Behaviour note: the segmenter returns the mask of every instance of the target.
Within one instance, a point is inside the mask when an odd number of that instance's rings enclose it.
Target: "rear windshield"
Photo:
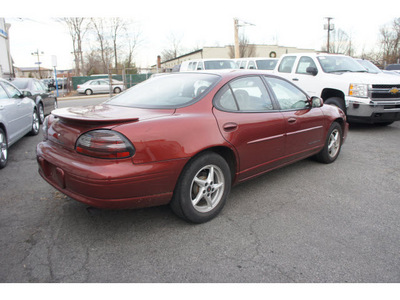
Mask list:
[[[279,60],[274,60],[270,59],[272,60],[256,60],[257,68],[263,70],[273,70],[277,64],[277,61]]]
[[[124,93],[118,95],[105,102],[106,104],[140,108],[150,108],[154,109],[161,108],[176,108],[189,105],[197,101],[209,92],[214,85],[220,80],[220,76],[211,74],[193,73],[178,74],[174,73],[157,76],[149,79],[129,89]]]
[[[205,69],[207,70],[226,69],[235,69],[235,62],[231,60],[218,60],[214,61],[204,61]]]
[[[28,81],[26,80],[13,80],[12,82],[17,88],[22,89],[27,89],[28,85]]]

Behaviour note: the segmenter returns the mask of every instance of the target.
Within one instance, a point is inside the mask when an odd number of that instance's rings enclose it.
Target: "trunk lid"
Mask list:
[[[48,139],[66,148],[73,150],[78,137],[83,133],[91,130],[103,128],[104,129],[110,129],[123,123],[133,123],[156,118],[168,116],[174,113],[175,109],[145,109],[125,107],[101,104],[93,106],[73,107],[58,109],[53,111],[52,115],[49,119],[48,129],[47,133]]]

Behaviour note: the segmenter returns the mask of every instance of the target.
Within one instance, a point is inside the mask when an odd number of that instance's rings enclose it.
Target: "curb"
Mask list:
[[[106,95],[92,95],[88,96],[84,95],[80,96],[75,96],[57,97],[58,102],[59,101],[68,100],[77,100],[82,99],[80,100],[95,98],[100,98],[109,99],[109,95],[108,94]]]

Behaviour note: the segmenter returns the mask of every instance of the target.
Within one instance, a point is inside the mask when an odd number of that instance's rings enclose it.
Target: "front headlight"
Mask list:
[[[349,94],[350,96],[366,98],[368,97],[368,85],[366,84],[357,84],[351,83],[349,89]]]

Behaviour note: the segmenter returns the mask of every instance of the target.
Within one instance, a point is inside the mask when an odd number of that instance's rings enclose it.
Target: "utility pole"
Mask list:
[[[333,31],[334,29],[334,24],[331,24],[330,21],[334,18],[330,17],[326,17],[326,18],[328,22],[328,23],[324,25],[324,29],[327,30],[327,53],[330,53],[330,31]]]
[[[234,39],[235,45],[234,43],[235,56],[236,60],[238,58],[240,58],[239,43],[239,39],[238,28],[246,25],[255,26],[254,24],[247,22],[242,21],[243,23],[243,25],[239,25],[239,19],[235,18],[234,19]]]
[[[239,42],[238,29],[239,25],[238,24],[239,20],[235,18],[234,19],[234,38],[235,46],[234,44],[235,55],[235,59],[240,58],[239,49]]]
[[[36,55],[37,57],[37,62],[34,64],[38,64],[39,79],[42,79],[40,65],[41,64],[40,59],[40,54],[44,54],[44,52],[39,52],[38,48],[37,51],[30,54],[32,55]]]

